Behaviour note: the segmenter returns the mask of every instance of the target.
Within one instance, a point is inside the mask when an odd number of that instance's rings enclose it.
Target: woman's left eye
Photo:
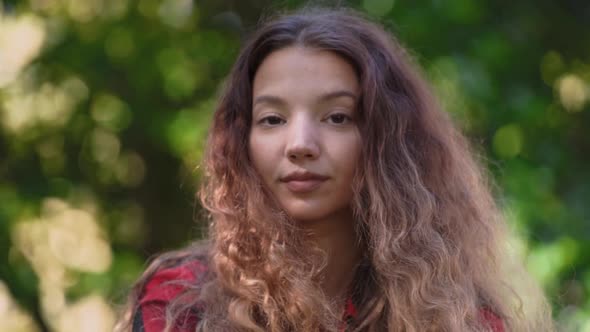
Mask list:
[[[353,120],[352,119],[352,118],[346,114],[342,113],[336,113],[328,116],[328,121],[335,124],[345,124]]]

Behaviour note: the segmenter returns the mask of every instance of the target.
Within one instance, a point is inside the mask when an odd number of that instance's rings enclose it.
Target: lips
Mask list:
[[[302,171],[298,172],[293,172],[284,177],[279,180],[286,184],[287,189],[294,193],[305,193],[310,192],[318,188],[324,182],[329,179],[329,177],[306,171]]]

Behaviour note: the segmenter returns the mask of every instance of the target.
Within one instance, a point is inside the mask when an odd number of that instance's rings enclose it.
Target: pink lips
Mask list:
[[[286,186],[291,192],[296,193],[305,193],[310,192],[316,189],[325,181],[330,177],[320,175],[306,171],[300,171],[298,172],[293,172],[284,177],[279,180],[287,185]]]

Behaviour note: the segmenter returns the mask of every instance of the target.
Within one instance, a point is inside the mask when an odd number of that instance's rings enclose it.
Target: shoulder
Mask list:
[[[483,308],[479,310],[480,319],[485,323],[483,324],[487,325],[494,332],[505,332],[505,329],[503,320],[495,313],[491,310],[486,308]]]
[[[206,262],[204,260],[194,259],[175,266],[164,268],[156,271],[147,281],[144,287],[142,296],[140,300],[140,304],[148,303],[153,301],[168,302],[180,295],[186,289],[188,285],[195,285],[195,283],[201,281],[208,269]]]
[[[133,323],[133,332],[159,332],[163,330],[166,324],[166,310],[171,303],[183,304],[176,301],[183,301],[183,295],[190,291],[197,290],[204,281],[208,268],[205,260],[196,258],[174,265],[156,270],[146,281],[141,292]],[[198,313],[195,307],[183,311],[178,320],[184,323],[175,331],[193,331],[198,321]],[[191,299],[187,298],[187,301],[195,298],[191,296]]]

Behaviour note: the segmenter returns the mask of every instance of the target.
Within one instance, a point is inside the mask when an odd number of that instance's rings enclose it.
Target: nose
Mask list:
[[[293,118],[289,127],[289,135],[285,151],[288,158],[294,162],[308,159],[311,160],[318,158],[320,154],[320,149],[318,143],[318,134],[316,126],[311,119],[307,119],[304,117]]]

